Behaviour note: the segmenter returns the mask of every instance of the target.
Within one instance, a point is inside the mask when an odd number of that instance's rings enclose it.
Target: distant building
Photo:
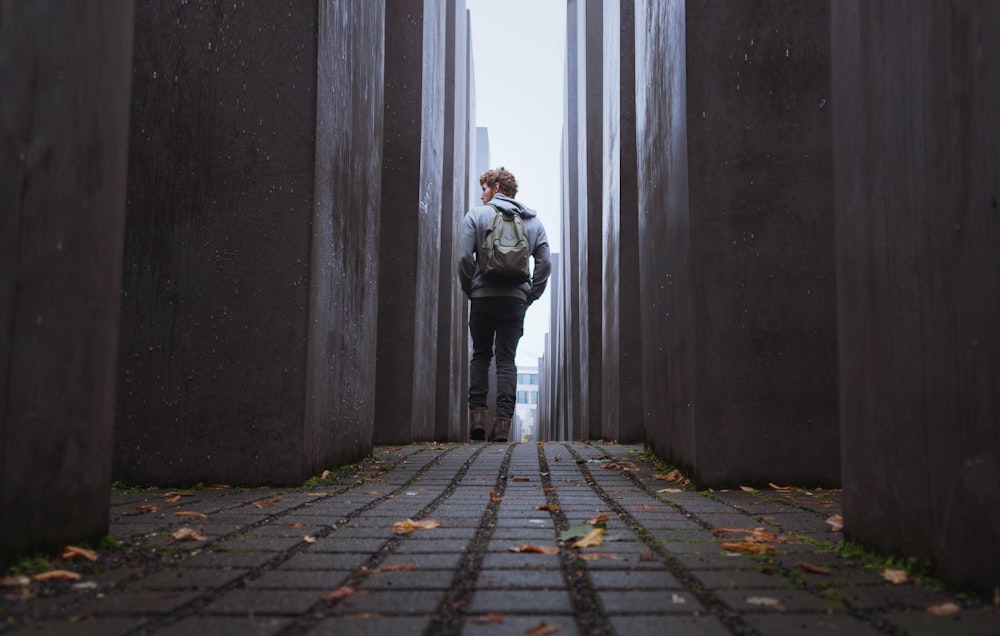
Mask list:
[[[538,439],[537,431],[538,421],[539,386],[539,371],[537,366],[524,366],[518,365],[514,430],[510,441],[533,441]]]

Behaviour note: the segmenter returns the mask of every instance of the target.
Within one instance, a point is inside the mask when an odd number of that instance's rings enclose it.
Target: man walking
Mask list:
[[[462,289],[470,300],[469,326],[473,344],[468,399],[472,440],[486,440],[488,382],[490,362],[496,349],[497,391],[496,408],[489,437],[490,441],[507,442],[515,406],[516,380],[515,357],[527,307],[544,293],[550,272],[549,247],[545,230],[535,211],[514,200],[518,187],[513,175],[502,167],[480,175],[483,206],[474,207],[465,216],[459,246],[458,272]],[[492,271],[494,254],[487,241],[499,240],[499,214],[506,215],[505,239],[520,238],[523,245],[509,249],[523,251],[523,275]],[[527,254],[533,258],[533,267],[527,272]]]

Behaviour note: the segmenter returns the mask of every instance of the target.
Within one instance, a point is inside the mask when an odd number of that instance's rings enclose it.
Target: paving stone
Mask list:
[[[766,574],[759,571],[749,570],[693,570],[692,575],[709,589],[740,588],[776,588],[791,587],[790,582],[782,576],[774,574]]]
[[[335,589],[345,582],[352,572],[348,570],[277,570],[265,572],[245,584],[248,589],[309,589],[330,590]]]
[[[689,614],[702,611],[703,607],[693,595],[684,591],[639,589],[637,590],[601,590],[598,594],[602,606],[608,614],[648,613],[651,607],[663,613],[682,613]]]
[[[367,562],[371,555],[365,554],[298,553],[294,555],[278,567],[283,570],[354,570],[359,568]]]
[[[294,616],[304,613],[320,600],[321,592],[317,591],[309,593],[298,590],[291,591],[281,590],[257,590],[239,589],[228,592],[204,608],[203,613],[208,614],[223,614],[239,616],[255,617],[261,615],[271,615]]]
[[[245,575],[249,570],[235,569],[226,570],[214,569],[173,567],[175,568],[166,568],[150,576],[139,580],[132,584],[134,588],[161,590],[203,589],[218,589]]]
[[[424,570],[417,569],[409,571],[376,571],[365,576],[357,589],[381,590],[390,589],[399,590],[444,589],[450,588],[454,577],[454,572],[447,570]]]
[[[609,620],[617,633],[628,635],[663,634],[673,636],[730,636],[731,632],[717,618],[704,616],[698,617],[666,616],[658,615],[624,615],[612,616]]]
[[[189,636],[193,634],[202,634],[214,636],[272,636],[280,632],[291,623],[291,619],[283,618],[241,618],[193,616],[184,619],[174,624],[156,631],[157,635],[170,636]]]
[[[472,613],[487,613],[496,612],[505,614],[510,613],[524,614],[529,613],[571,613],[573,610],[569,594],[564,589],[556,590],[503,590],[477,589],[467,610]]]
[[[129,615],[150,615],[167,614],[201,596],[198,592],[162,592],[144,591],[142,592],[117,592],[108,594],[103,597],[87,601],[80,604],[80,612],[96,615],[124,614]]]
[[[468,545],[468,541],[463,539],[458,540],[440,539],[429,539],[414,538],[402,541],[396,549],[396,553],[403,554],[426,553],[443,553],[454,552],[463,553]]]
[[[415,563],[420,569],[429,570],[455,570],[464,555],[457,553],[429,554],[430,553],[414,553],[412,554],[395,554],[388,557],[380,564],[380,567],[385,567],[398,565],[402,563]]]
[[[682,587],[673,574],[665,570],[595,570],[589,572],[588,575],[595,589],[600,590],[664,589],[678,589]]]
[[[561,588],[566,584],[561,571],[552,569],[487,569],[480,572],[475,585],[477,589],[554,589]]]
[[[356,616],[348,615],[325,619],[309,631],[310,636],[380,636],[424,633],[431,622],[428,618],[417,616],[396,617],[376,616],[363,613]]]
[[[573,615],[543,614],[522,616],[514,615],[503,615],[500,622],[494,622],[494,617],[483,615],[470,616],[464,626],[463,635],[472,636],[505,636],[514,634],[549,633],[554,633],[560,636],[577,636],[579,633]]]
[[[220,568],[224,569],[239,568],[256,568],[275,558],[276,554],[272,552],[212,552],[199,553],[183,561],[185,567],[196,568]]]
[[[925,611],[893,612],[885,616],[889,623],[905,631],[908,636],[995,636],[1000,634],[1000,615],[995,610],[985,609],[967,609],[953,615],[943,617],[935,616]]]
[[[86,620],[72,622],[49,620],[26,624],[10,631],[3,631],[4,635],[15,636],[29,635],[48,636],[113,636],[125,634],[146,624],[147,620],[143,618],[91,618]]]
[[[265,536],[248,536],[239,537],[226,541],[215,546],[217,550],[238,552],[243,551],[266,552],[283,552],[304,542],[301,536],[288,538]]]
[[[805,591],[792,589],[744,589],[737,590],[719,590],[715,592],[716,596],[728,606],[736,611],[787,611],[791,612],[802,611],[832,611],[836,609],[835,602],[809,593]]]
[[[804,615],[772,615],[760,616],[754,615],[744,616],[744,621],[760,633],[769,636],[807,635],[812,636],[875,636],[882,633],[860,620],[846,615],[812,614]]]
[[[319,553],[325,552],[336,553],[355,553],[366,552],[370,553],[379,551],[388,542],[391,537],[356,538],[349,538],[331,535],[320,539],[306,548],[306,552]]]
[[[370,590],[364,589],[356,592],[338,602],[332,611],[334,614],[341,615],[371,612],[386,615],[413,615],[434,614],[446,594],[446,590],[406,590],[402,591],[388,590]]]
[[[854,607],[862,609],[884,609],[889,610],[918,609],[923,610],[930,606],[950,602],[956,602],[954,596],[941,592],[931,591],[913,584],[890,585],[881,580],[878,585],[855,587],[837,588],[833,591],[844,598]]]
[[[488,553],[484,556],[482,564],[483,569],[516,569],[520,568],[551,569],[560,569],[560,562],[558,554],[520,553],[505,552],[507,553]]]

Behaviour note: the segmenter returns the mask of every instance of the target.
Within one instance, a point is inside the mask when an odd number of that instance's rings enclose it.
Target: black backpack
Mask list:
[[[530,280],[529,260],[530,252],[528,237],[522,217],[516,213],[507,213],[491,205],[497,211],[486,231],[483,244],[479,252],[479,267],[484,277],[489,281],[511,284],[520,284]]]

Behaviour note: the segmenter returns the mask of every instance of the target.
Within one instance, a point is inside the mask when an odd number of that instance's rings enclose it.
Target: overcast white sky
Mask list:
[[[489,129],[491,167],[504,166],[516,176],[519,185],[518,200],[537,211],[546,229],[552,251],[560,252],[560,153],[563,123],[566,8],[566,0],[466,0],[470,15],[476,90],[476,123]],[[525,323],[525,333],[518,348],[517,361],[518,366],[536,365],[544,350],[544,335],[548,329],[551,296],[548,289],[544,296],[529,308]]]

